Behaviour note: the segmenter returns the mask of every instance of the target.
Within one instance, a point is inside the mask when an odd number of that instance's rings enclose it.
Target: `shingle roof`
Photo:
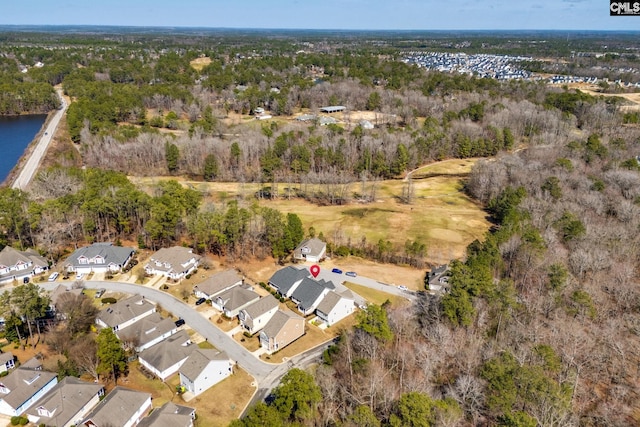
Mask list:
[[[198,377],[211,361],[218,360],[230,360],[227,354],[214,349],[200,349],[198,348],[191,353],[180,369],[180,373],[184,375],[188,378],[193,381]]]
[[[169,272],[174,271],[179,273],[183,270],[182,265],[188,263],[193,258],[198,262],[201,258],[201,256],[192,253],[192,249],[178,246],[167,248],[163,248],[159,250],[150,257],[150,262],[146,265],[156,270]]]
[[[167,318],[163,319],[159,313],[155,312],[153,314],[149,315],[127,327],[119,330],[116,333],[121,341],[127,341],[135,343],[135,347],[140,347],[177,328],[173,320]]]
[[[331,291],[322,299],[316,310],[326,314],[330,312],[339,302],[341,298],[341,296],[335,292]]]
[[[272,295],[270,294],[264,297],[263,297],[243,309],[253,320],[258,317],[274,308],[279,306],[279,301]]]
[[[48,426],[63,426],[75,420],[72,419],[80,410],[94,398],[103,387],[103,385],[86,382],[74,377],[65,377],[31,407],[28,412],[39,417],[38,424],[44,424]],[[37,410],[40,406],[53,414],[51,417],[39,415]]]
[[[226,311],[234,311],[244,306],[250,302],[259,298],[259,294],[250,289],[246,289],[240,286],[236,286],[223,292],[216,297],[216,302],[219,298],[223,303],[223,306]]]
[[[308,255],[319,256],[326,247],[326,243],[321,240],[317,238],[312,238],[303,241],[300,245],[294,249],[294,257],[301,257],[303,254]]]
[[[112,243],[95,243],[90,246],[79,248],[71,254],[65,263],[65,265],[71,265],[75,267],[106,266],[111,264],[116,265],[123,265],[135,250],[129,247],[125,247],[113,246]],[[78,260],[81,257],[85,257],[89,259],[93,259],[98,256],[100,256],[104,259],[104,263],[100,264],[80,264]]]
[[[192,425],[192,419],[195,414],[196,409],[180,405],[177,405],[171,402],[167,402],[161,407],[156,409],[147,417],[141,420],[137,427],[188,427]]]
[[[14,359],[14,355],[10,352],[0,353],[0,365],[5,365],[9,360],[13,360]]]
[[[155,305],[150,302],[140,295],[134,295],[109,306],[99,312],[97,318],[110,327],[114,327],[124,323],[142,314],[154,309]]]
[[[150,394],[117,386],[111,391],[99,405],[86,416],[81,425],[83,425],[90,420],[96,427],[111,426],[123,426],[143,405],[151,396]]]
[[[197,348],[197,345],[190,343],[189,335],[183,330],[171,336],[157,344],[143,351],[139,354],[139,358],[142,359],[161,372],[165,370],[186,358]]]
[[[298,269],[292,266],[288,266],[275,272],[271,277],[269,281],[273,286],[277,288],[280,293],[284,294],[297,282],[309,276],[309,271],[306,269]]]
[[[21,262],[26,264],[32,260],[26,254],[13,248],[9,246],[5,246],[0,253],[0,266],[4,266],[6,267],[13,266]]]
[[[291,298],[299,302],[299,307],[304,310],[311,308],[320,296],[328,289],[330,290],[335,289],[335,285],[331,281],[317,280],[310,278],[305,278],[295,290],[291,296]]]
[[[42,364],[41,360],[37,357],[33,357],[20,365],[21,368],[27,368],[37,370],[41,370],[42,368]]]
[[[11,407],[15,409],[19,407],[38,392],[41,389],[52,380],[58,376],[55,373],[27,368],[19,367],[3,378],[0,378],[0,385],[9,390],[8,394],[0,393],[0,399],[4,400]]]
[[[235,285],[243,280],[241,276],[233,269],[230,269],[214,275],[202,282],[194,286],[194,290],[200,291],[210,296],[212,296],[230,287]]]
[[[290,319],[304,319],[292,311],[287,309],[288,310],[278,310],[267,324],[266,324],[261,333],[264,333],[268,337],[273,337],[277,336],[280,331],[286,324]]]

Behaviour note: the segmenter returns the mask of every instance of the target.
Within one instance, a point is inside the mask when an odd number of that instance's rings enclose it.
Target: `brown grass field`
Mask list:
[[[211,58],[204,56],[206,57],[200,57],[195,59],[190,62],[190,66],[196,70],[201,72],[201,70],[212,62]]]

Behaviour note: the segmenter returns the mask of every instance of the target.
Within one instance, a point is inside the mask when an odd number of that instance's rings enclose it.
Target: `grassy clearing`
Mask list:
[[[120,380],[118,384],[128,388],[145,392],[150,393],[152,396],[154,407],[158,407],[169,401],[172,401],[176,395],[175,390],[175,386],[172,387],[170,383],[172,379],[178,378],[178,375],[172,376],[167,383],[165,383],[155,377],[151,379],[147,378],[139,369],[141,365],[136,361],[129,364],[129,374],[124,378]]]
[[[190,61],[190,66],[195,69],[195,70],[200,71],[203,69],[212,62],[211,58],[207,57],[200,57]]]
[[[342,284],[351,290],[364,298],[369,302],[377,305],[381,305],[388,300],[393,306],[397,306],[405,301],[403,298],[380,291],[376,290],[370,288],[346,281]]]

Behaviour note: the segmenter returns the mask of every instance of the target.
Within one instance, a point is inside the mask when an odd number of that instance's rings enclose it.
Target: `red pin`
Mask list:
[[[317,265],[313,265],[310,267],[310,271],[314,278],[316,278],[320,272],[320,267]]]

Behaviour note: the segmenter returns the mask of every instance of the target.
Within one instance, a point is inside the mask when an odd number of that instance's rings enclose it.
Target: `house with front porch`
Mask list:
[[[193,289],[196,298],[204,298],[208,300],[212,300],[218,295],[236,286],[242,285],[244,283],[244,279],[234,269],[230,269],[215,274],[202,282],[195,285]]]
[[[43,272],[47,270],[49,266],[48,262],[33,249],[29,249],[26,251],[21,251],[6,245],[0,252],[0,283],[16,280],[21,280],[25,277],[30,277]]]
[[[89,274],[93,272],[97,272],[101,273],[121,271],[131,260],[135,252],[134,248],[115,246],[111,243],[95,243],[89,246],[78,249],[71,254],[63,264],[64,269],[68,272],[74,272],[78,274]]]
[[[167,248],[163,248],[159,250],[151,256],[149,261],[144,268],[146,273],[150,275],[162,275],[174,280],[179,280],[194,272],[198,267],[202,257],[193,253],[193,249],[178,246]]]

